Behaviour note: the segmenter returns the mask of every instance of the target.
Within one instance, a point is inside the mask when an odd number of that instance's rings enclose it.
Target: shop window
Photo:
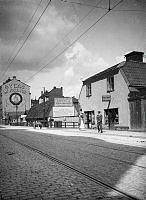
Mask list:
[[[107,92],[111,92],[114,91],[114,76],[110,77],[108,77],[107,80]]]
[[[114,108],[110,109],[106,109],[104,110],[104,114],[105,124],[109,124],[109,120],[110,122],[110,124],[119,124],[119,117],[118,108]]]
[[[86,96],[88,97],[92,95],[91,86],[91,84],[87,84],[89,85],[86,85]]]

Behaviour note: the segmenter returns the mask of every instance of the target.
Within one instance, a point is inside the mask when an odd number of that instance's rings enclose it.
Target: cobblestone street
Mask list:
[[[42,156],[29,150],[7,139],[0,135],[0,160],[1,158],[0,167],[0,177],[1,175],[0,184],[0,199],[31,199],[29,200],[36,199],[40,200],[43,199],[57,199],[55,200],[64,199],[114,199],[107,196],[109,190],[86,179],[82,177],[75,173],[55,164]],[[116,198],[118,200],[118,192]],[[128,199],[123,197],[122,199]]]
[[[144,200],[145,174],[145,159],[144,155],[145,149],[143,148],[131,146],[127,146],[105,142],[105,141],[101,139],[107,137],[104,135],[99,136],[100,139],[88,137],[79,136],[80,132],[75,132],[73,138],[73,132],[64,132],[60,130],[47,130],[37,130],[33,131],[33,129],[27,130],[15,128],[0,129],[0,160],[1,158],[0,167],[0,199],[23,199],[34,199],[43,200],[52,199],[56,200],[63,199],[61,200],[72,199],[83,199],[92,200],[96,199],[115,200],[123,199],[121,200],[131,199],[124,196],[111,188],[106,188],[100,184],[98,184],[83,176],[58,164],[39,154],[8,138],[12,138],[35,147],[46,153],[54,156],[91,175],[100,181],[120,190],[136,197],[132,199],[137,199]]]

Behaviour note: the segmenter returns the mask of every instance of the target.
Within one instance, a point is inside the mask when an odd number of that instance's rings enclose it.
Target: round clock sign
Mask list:
[[[18,105],[22,102],[22,98],[21,94],[17,93],[12,93],[9,98],[11,103],[14,105]]]

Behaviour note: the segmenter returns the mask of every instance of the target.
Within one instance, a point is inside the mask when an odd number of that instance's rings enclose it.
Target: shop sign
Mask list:
[[[102,95],[102,102],[104,102],[111,101],[111,95]]]
[[[68,116],[74,116],[74,107],[53,107],[53,117],[57,117]]]
[[[73,106],[72,102],[72,98],[68,97],[69,98],[55,98],[54,102],[54,106],[57,107],[64,107]]]

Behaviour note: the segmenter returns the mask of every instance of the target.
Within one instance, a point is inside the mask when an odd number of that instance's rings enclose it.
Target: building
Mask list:
[[[30,86],[16,79],[16,76],[13,76],[12,80],[10,77],[0,86],[0,123],[4,123],[9,124],[7,123],[14,124],[18,123],[17,124],[21,122],[21,115],[24,115],[30,108]]]
[[[63,88],[57,88],[55,87],[50,91],[49,92],[45,90],[41,92],[41,96],[35,101],[35,105],[33,99],[32,105],[33,105],[28,113],[27,117],[26,118],[29,123],[33,123],[37,121],[41,122],[45,125],[43,126],[58,127],[77,127],[78,125],[78,120],[79,106],[78,101],[76,98],[72,97],[64,97],[63,94]]]
[[[138,52],[134,51],[124,56],[126,60],[107,69],[84,80],[80,93],[79,100],[81,107],[85,114],[85,123],[87,128],[93,127],[96,123],[96,119],[97,111],[101,111],[103,116],[103,126],[106,128],[123,129],[142,130],[142,131],[146,130],[146,63],[143,62],[143,52]]]

